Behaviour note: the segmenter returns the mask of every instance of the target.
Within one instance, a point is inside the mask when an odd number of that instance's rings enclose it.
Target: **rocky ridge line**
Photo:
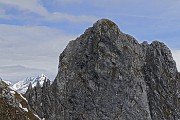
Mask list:
[[[43,104],[36,109],[41,110],[36,112],[40,117],[44,117],[48,120],[176,120],[180,119],[180,99],[179,95],[180,79],[180,75],[177,70],[175,61],[173,60],[171,52],[167,46],[161,42],[155,41],[150,44],[146,42],[139,44],[135,38],[129,35],[122,33],[114,22],[106,19],[101,19],[95,23],[92,27],[86,30],[84,34],[79,37],[75,40],[71,41],[62,53],[59,58],[58,74],[52,85],[46,86],[46,88],[44,83],[43,89],[47,92],[35,92],[39,95],[39,99],[33,100],[30,98],[35,96],[30,94],[28,101],[34,101],[31,103],[41,103]],[[26,92],[31,92],[35,90],[29,90]],[[41,115],[37,113],[41,113]]]

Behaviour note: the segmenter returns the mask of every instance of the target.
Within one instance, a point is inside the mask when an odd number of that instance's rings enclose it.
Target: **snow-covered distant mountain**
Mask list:
[[[40,85],[43,86],[44,81],[48,79],[48,77],[43,74],[35,78],[31,77],[29,77],[23,80],[18,82],[13,85],[12,84],[12,88],[16,90],[17,92],[21,93],[25,93],[27,90],[30,83],[32,84],[32,88],[33,86],[34,88],[39,80]]]
[[[7,85],[12,86],[14,84],[9,81],[3,80]]]

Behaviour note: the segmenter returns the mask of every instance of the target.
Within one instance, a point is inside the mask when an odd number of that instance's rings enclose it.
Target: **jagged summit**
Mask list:
[[[17,92],[22,93],[24,94],[27,90],[30,83],[32,84],[32,88],[35,88],[33,87],[37,86],[37,82],[42,88],[44,82],[48,80],[48,77],[46,75],[42,74],[38,76],[34,78],[35,77],[27,77],[26,79],[19,81],[16,83],[12,85],[12,88],[17,91]]]
[[[43,118],[50,120],[127,120],[176,120],[180,119],[180,77],[170,51],[168,47],[161,42],[155,41],[150,44],[146,42],[139,44],[135,38],[120,31],[116,24],[111,21],[106,19],[103,19],[98,21],[82,35],[75,40],[71,41],[66,48],[61,54],[59,58],[58,74],[52,85],[48,85],[42,89],[31,91],[27,95],[31,104],[38,115]],[[39,105],[41,102],[43,106]]]
[[[93,27],[99,27],[111,29],[114,28],[119,29],[117,25],[112,21],[108,19],[102,19],[98,20],[95,24],[94,22]]]
[[[106,19],[101,19],[99,20],[93,24],[93,26],[87,29],[83,35],[82,34],[80,38],[83,37],[88,37],[88,36],[90,37],[95,36],[99,37],[103,37],[105,36],[111,38],[113,36],[119,36],[121,34],[122,36],[122,33],[116,24],[110,20]]]

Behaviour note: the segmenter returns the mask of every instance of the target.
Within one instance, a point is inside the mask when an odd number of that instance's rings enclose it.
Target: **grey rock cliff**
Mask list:
[[[36,113],[48,120],[176,120],[180,119],[180,112],[179,114],[180,106],[179,87],[180,76],[177,70],[175,62],[172,57],[170,50],[162,42],[155,41],[150,44],[146,42],[140,44],[131,36],[121,32],[116,24],[111,21],[106,19],[103,19],[98,21],[82,35],[75,40],[71,41],[66,48],[61,54],[59,58],[58,74],[53,83],[46,91],[40,94],[43,106],[40,114]],[[42,100],[43,98],[47,100]]]
[[[33,112],[37,114],[38,114],[38,116],[42,118],[46,118],[46,116],[49,116],[51,109],[50,105],[51,106],[53,105],[49,104],[54,101],[51,100],[50,102],[50,99],[52,95],[50,93],[50,85],[51,81],[49,79],[45,79],[44,84],[43,82],[43,87],[41,87],[40,83],[38,82],[40,81],[38,81],[36,86],[33,89],[31,82],[29,85],[28,89],[24,95],[27,99],[29,104],[30,105]]]

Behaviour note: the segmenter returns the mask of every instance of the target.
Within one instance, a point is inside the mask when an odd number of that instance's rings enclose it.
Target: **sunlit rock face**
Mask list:
[[[39,98],[42,104],[41,111],[37,111],[37,113],[41,113],[41,117],[50,120],[176,120],[180,119],[179,104],[179,85],[180,77],[170,51],[162,42],[155,41],[150,44],[146,42],[139,44],[135,38],[120,31],[117,25],[111,21],[106,19],[101,19],[94,24],[93,27],[87,29],[84,34],[69,43],[65,49],[61,54],[59,58],[58,74],[51,86],[43,87]],[[46,92],[42,92],[44,88]]]

